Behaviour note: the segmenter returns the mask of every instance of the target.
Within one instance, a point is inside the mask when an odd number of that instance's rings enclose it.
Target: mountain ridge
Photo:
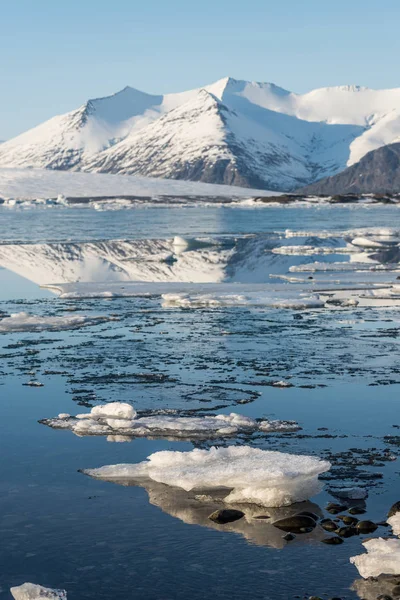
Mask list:
[[[374,90],[360,86],[337,86],[321,88],[302,94],[293,93],[272,83],[252,82],[226,77],[205,87],[174,94],[149,94],[128,86],[110,96],[91,99],[73,111],[56,117],[0,145],[0,167],[29,167],[131,174],[229,184],[285,191],[290,191],[309,185],[322,178],[335,175],[358,161],[370,151],[400,140],[400,87],[389,90]],[[214,100],[211,108],[205,100],[206,93]]]

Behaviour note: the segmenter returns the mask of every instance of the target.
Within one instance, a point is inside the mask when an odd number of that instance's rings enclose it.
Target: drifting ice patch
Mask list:
[[[56,331],[72,329],[98,324],[112,319],[104,316],[90,317],[80,315],[68,316],[43,317],[25,312],[11,314],[11,315],[0,320],[0,333],[28,332],[33,331]]]
[[[123,464],[106,466],[95,469],[87,469],[82,472],[95,478],[111,481],[136,481],[151,480],[188,491],[195,490],[212,490],[216,488],[226,488],[230,491],[222,500],[227,503],[239,503],[254,504],[270,507],[286,506],[306,500],[320,492],[323,485],[318,479],[318,475],[330,469],[330,463],[314,457],[287,454],[242,446],[240,447],[217,448],[213,447],[209,450],[201,450],[197,449],[187,452],[161,451],[150,455],[146,461],[136,464]]]
[[[28,582],[19,586],[13,587],[10,590],[12,595],[15,600],[39,600],[45,598],[49,600],[67,600],[67,592],[63,590],[47,588],[40,585],[29,583]]]
[[[271,308],[284,308],[298,310],[310,308],[320,308],[324,307],[324,301],[320,299],[318,295],[308,296],[303,297],[299,296],[293,298],[265,295],[267,294],[258,292],[244,295],[236,294],[200,294],[170,293],[162,295],[162,306],[165,308],[213,308],[231,306],[267,306]]]
[[[198,439],[209,439],[214,437],[231,436],[239,433],[266,432],[283,432],[298,431],[301,427],[295,422],[270,420],[257,421],[248,417],[233,413],[226,415],[221,414],[207,417],[183,417],[167,415],[159,415],[136,418],[136,412],[130,404],[116,402],[94,407],[90,413],[77,415],[74,417],[67,414],[60,414],[57,418],[40,420],[40,422],[56,429],[67,429],[80,436],[95,435],[145,437],[149,436]]]
[[[364,578],[373,577],[377,577],[382,574],[391,575],[400,575],[400,539],[387,539],[379,538],[365,541],[363,545],[367,551],[367,554],[358,555],[350,558],[350,562],[356,566],[360,574]]]

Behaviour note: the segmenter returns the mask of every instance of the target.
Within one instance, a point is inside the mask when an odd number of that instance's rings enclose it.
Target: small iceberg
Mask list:
[[[44,598],[51,600],[67,600],[67,592],[64,590],[48,588],[35,584],[27,582],[19,586],[13,587],[9,590],[15,600],[40,600]]]
[[[381,575],[400,575],[400,539],[392,539],[376,538],[364,542],[363,545],[367,553],[355,556],[350,558],[350,562],[356,566],[361,576],[365,579],[371,577],[377,577]]]
[[[188,452],[166,451],[157,452],[149,456],[147,460],[137,464],[118,464],[83,470],[82,472],[97,479],[143,485],[149,480],[190,491],[195,490],[206,495],[210,491],[222,488],[227,489],[222,501],[229,504],[235,503],[252,504],[268,507],[282,507],[307,500],[321,491],[324,485],[317,477],[331,468],[330,463],[317,457],[296,455],[258,449],[246,446],[235,446],[224,448],[213,447],[209,450],[194,449]]]
[[[126,403],[114,402],[92,408],[90,412],[74,416],[64,413],[60,414],[55,418],[41,420],[40,423],[47,425],[55,429],[67,429],[80,436],[94,435],[144,437],[167,437],[171,439],[206,439],[230,436],[242,433],[265,432],[265,433],[298,431],[300,428],[297,422],[291,421],[269,420],[257,420],[236,413],[199,417],[157,414],[148,416],[138,417],[132,405]]]
[[[58,331],[78,328],[97,324],[111,320],[109,317],[101,316],[96,317],[79,315],[67,316],[39,316],[24,312],[13,313],[9,316],[5,317],[0,320],[0,333],[32,332],[43,331]]]

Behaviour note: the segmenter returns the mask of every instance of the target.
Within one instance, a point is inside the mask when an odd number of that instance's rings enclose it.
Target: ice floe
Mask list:
[[[63,413],[52,419],[44,419],[39,422],[55,429],[67,429],[80,436],[91,435],[101,435],[114,436],[119,435],[135,437],[159,437],[195,439],[208,439],[218,437],[231,436],[239,433],[266,432],[264,433],[297,431],[301,428],[295,421],[266,420],[257,420],[235,413],[201,417],[156,414],[148,416],[138,417],[131,404],[116,402],[94,407],[90,412],[73,416]]]
[[[215,308],[225,306],[267,306],[273,308],[284,308],[298,310],[310,308],[322,308],[326,303],[320,299],[318,295],[299,295],[295,297],[280,296],[254,292],[245,295],[239,294],[162,294],[162,306],[165,308],[172,308],[176,307],[185,308]]]
[[[5,317],[0,320],[0,333],[10,333],[36,331],[56,331],[72,329],[98,324],[107,321],[111,320],[110,317],[102,316],[85,316],[81,315],[65,316],[39,316],[24,312],[19,313],[13,313],[9,316]]]
[[[27,582],[19,586],[13,587],[9,590],[15,600],[40,600],[44,598],[51,600],[67,600],[67,593],[65,590],[48,588],[32,583]]]
[[[400,575],[400,539],[392,539],[376,538],[364,542],[363,545],[368,552],[363,554],[356,556],[350,558],[350,562],[356,566],[360,574],[363,578],[376,577],[383,574],[388,575]]]
[[[128,482],[151,480],[188,491],[195,490],[212,490],[218,488],[227,488],[227,495],[222,499],[226,503],[255,504],[268,507],[286,506],[309,499],[321,491],[323,486],[317,477],[330,469],[330,463],[315,457],[281,453],[243,446],[235,447],[217,448],[213,447],[209,450],[195,449],[188,452],[160,451],[150,455],[146,461],[136,464],[122,464],[106,466],[95,469],[84,469],[84,473],[95,478],[111,481],[115,480]]]

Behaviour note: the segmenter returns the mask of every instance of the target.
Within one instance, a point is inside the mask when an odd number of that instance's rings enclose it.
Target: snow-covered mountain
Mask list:
[[[369,151],[400,140],[400,89],[376,90],[354,86],[323,88],[301,95],[290,92],[269,83],[253,83],[226,78],[203,88],[175,94],[150,95],[128,87],[113,96],[89,101],[77,110],[54,118],[0,146],[0,166],[66,169],[141,175],[283,190],[292,190],[338,172],[357,162]]]

